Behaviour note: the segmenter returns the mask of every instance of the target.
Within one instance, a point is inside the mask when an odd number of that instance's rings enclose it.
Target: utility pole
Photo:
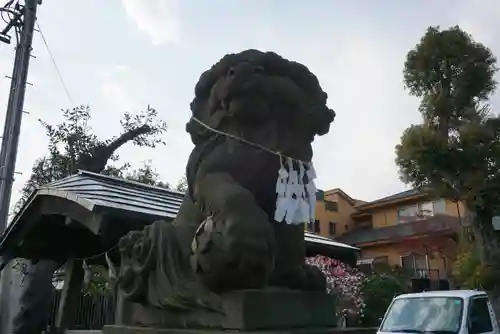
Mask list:
[[[10,45],[11,39],[9,31],[13,29],[17,40],[14,65],[11,78],[11,83],[5,121],[0,152],[0,238],[7,228],[12,187],[14,180],[15,169],[23,110],[29,63],[31,55],[33,36],[35,27],[37,7],[43,0],[25,0],[24,7],[14,0],[10,0],[0,9],[5,15],[5,11],[11,20],[4,29],[0,31],[0,41]],[[0,333],[10,334],[12,328],[11,309],[12,268],[8,265],[1,274],[0,287]]]
[[[24,7],[16,3],[15,13],[13,18],[7,27],[11,26],[20,30],[20,37],[16,47],[15,60],[11,79],[11,83],[3,134],[0,155],[0,233],[4,232],[7,226],[12,188],[14,179],[15,169],[24,102],[25,93],[29,63],[32,47],[32,43],[35,26],[37,5],[40,0],[26,0]]]

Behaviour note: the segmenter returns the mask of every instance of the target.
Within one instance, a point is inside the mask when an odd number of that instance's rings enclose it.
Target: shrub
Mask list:
[[[397,295],[407,292],[407,288],[402,279],[390,273],[383,272],[381,273],[376,273],[366,277],[363,282],[361,290],[364,298],[365,307],[361,321],[361,325],[370,327],[379,325],[381,319],[384,315],[393,298]]]
[[[489,289],[494,284],[492,276],[488,267],[482,264],[473,245],[468,246],[470,247],[465,247],[459,250],[456,260],[453,264],[452,276],[456,284],[462,288],[471,289]]]

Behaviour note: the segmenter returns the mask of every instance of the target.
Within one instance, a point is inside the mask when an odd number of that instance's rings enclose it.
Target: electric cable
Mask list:
[[[16,40],[16,45],[20,44],[19,43],[20,26],[22,25],[22,18],[24,7],[20,5],[18,0],[10,0],[5,3],[0,9],[0,18],[8,25],[2,30],[0,30],[0,41],[9,44],[10,42],[10,38],[8,32],[13,28]]]
[[[65,91],[67,97],[72,107],[76,106],[75,105],[65,82],[53,55],[46,39],[39,24],[37,20],[36,25],[38,30],[40,34],[41,38],[50,57],[61,84],[63,87]]]
[[[4,22],[8,24],[8,22],[14,18],[9,16],[9,15],[13,15],[11,8],[13,3],[14,3],[14,0],[9,0],[11,1],[7,1],[1,9],[0,7],[0,16]],[[4,15],[6,12],[7,14],[8,19],[5,18]]]

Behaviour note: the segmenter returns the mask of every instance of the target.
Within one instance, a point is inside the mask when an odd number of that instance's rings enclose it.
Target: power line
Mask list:
[[[10,8],[10,7],[15,7],[13,6],[12,5],[14,1],[15,0],[9,0],[11,1],[7,1],[3,6],[2,10],[0,11],[0,15],[3,21],[8,25],[13,18],[12,11]],[[4,17],[4,14],[7,13],[7,18]]]
[[[10,30],[14,29],[17,45],[19,42],[19,29],[22,24],[21,20],[23,7],[16,1],[14,5],[14,0],[10,0],[5,3],[0,9],[0,16],[7,25],[0,31],[0,41],[9,45],[11,41],[11,37],[9,34]],[[3,15],[6,14],[7,18]]]
[[[5,3],[2,8],[2,11],[0,11],[1,17],[3,21],[7,24],[9,24],[11,20],[15,19],[13,13],[16,11],[11,8],[16,8],[16,6],[14,4],[13,6],[14,0],[10,0]],[[7,13],[7,20],[4,16],[4,13]]]
[[[38,21],[35,23],[40,34],[41,38],[50,57],[56,72],[61,83],[64,89],[68,99],[72,107],[75,106],[75,105],[63,78],[58,66],[52,53]]]

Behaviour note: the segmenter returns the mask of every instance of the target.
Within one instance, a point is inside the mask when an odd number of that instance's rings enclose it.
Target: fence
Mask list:
[[[77,309],[75,324],[69,329],[82,330],[100,330],[105,325],[113,324],[116,304],[116,299],[112,293],[100,295],[86,295],[82,293],[79,298]],[[53,327],[55,323],[55,319],[60,302],[62,290],[56,290],[55,293],[51,309],[48,325],[49,327]]]

